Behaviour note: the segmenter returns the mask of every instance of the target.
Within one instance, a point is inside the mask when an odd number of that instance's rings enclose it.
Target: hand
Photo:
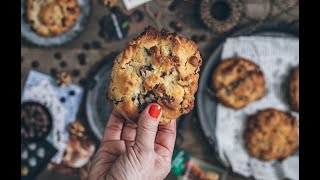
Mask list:
[[[176,136],[176,121],[172,120],[169,124],[162,126],[158,126],[158,124],[162,114],[162,110],[160,105],[153,103],[146,107],[139,117],[138,124],[125,120],[125,118],[114,110],[109,118],[102,142],[97,152],[87,167],[82,169],[80,174],[82,179],[93,180],[107,180],[111,179],[124,180],[164,179],[170,171],[171,167],[171,162]]]

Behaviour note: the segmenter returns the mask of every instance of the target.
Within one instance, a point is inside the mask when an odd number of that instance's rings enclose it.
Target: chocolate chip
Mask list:
[[[134,95],[134,98],[133,96],[131,100],[134,101],[135,101],[136,97]]]
[[[57,75],[58,71],[56,68],[51,68],[50,70],[50,74],[55,77]]]
[[[161,72],[160,78],[161,77],[163,77],[167,74],[165,72]]]
[[[189,62],[190,64],[196,67],[198,66],[199,61],[197,57],[193,56],[191,58],[190,56]]]
[[[75,95],[75,91],[74,90],[70,90],[72,91],[69,91],[68,95],[69,93],[69,96],[74,96]]]
[[[95,49],[100,49],[101,47],[101,43],[98,41],[93,41],[92,43],[92,47]]]
[[[90,44],[88,43],[84,43],[82,47],[83,49],[88,50],[91,48]]]
[[[71,13],[72,14],[76,13],[75,12],[75,9],[72,7],[67,7],[67,11]]]
[[[61,97],[60,100],[60,102],[64,103],[66,100],[64,97]]]
[[[86,63],[86,55],[84,53],[80,53],[80,55],[79,53],[77,57],[78,57],[79,64],[81,65],[85,65]]]
[[[74,69],[73,71],[72,69],[71,75],[74,77],[76,77],[80,75],[80,71],[78,69]]]
[[[60,60],[62,58],[62,54],[59,52],[55,52],[53,56],[56,60]]]
[[[146,71],[151,71],[152,69],[152,67],[151,66],[143,65],[140,69],[140,74],[141,76],[145,76],[146,75]]]
[[[36,60],[34,60],[31,64],[32,67],[34,68],[38,68],[40,65],[38,61]]]
[[[65,27],[67,22],[67,19],[66,18],[62,18],[61,23],[63,27]]]
[[[67,66],[67,63],[65,61],[61,61],[63,62],[60,62],[60,67],[63,68]]]

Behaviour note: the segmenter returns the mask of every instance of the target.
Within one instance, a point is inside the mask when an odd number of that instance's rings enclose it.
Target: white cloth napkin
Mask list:
[[[266,96],[260,100],[252,103],[243,109],[239,110],[234,110],[218,103],[217,110],[217,126],[216,130],[217,146],[221,160],[232,167],[232,170],[247,177],[252,176],[258,179],[272,180],[275,179],[281,179],[285,177],[296,180],[299,179],[299,154],[297,153],[291,156],[282,162],[276,161],[263,162],[250,156],[245,149],[242,137],[245,122],[248,115],[254,114],[258,110],[271,107],[286,111],[290,111],[290,107],[287,103],[286,96],[287,90],[283,85],[286,81],[291,69],[299,64],[299,39],[288,37],[249,36],[243,37],[228,38],[224,45],[222,53],[222,60],[237,55],[249,59],[260,66],[265,76],[267,91]],[[296,116],[299,120],[299,113],[291,112]]]

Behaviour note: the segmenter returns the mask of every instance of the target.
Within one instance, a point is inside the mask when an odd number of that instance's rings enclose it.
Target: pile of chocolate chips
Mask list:
[[[46,137],[48,134],[50,130],[52,121],[51,116],[47,108],[40,104],[35,102],[26,102],[21,104],[21,137],[26,140],[38,140]]]

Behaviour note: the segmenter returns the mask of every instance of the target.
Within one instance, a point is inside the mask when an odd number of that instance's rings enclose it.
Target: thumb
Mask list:
[[[157,133],[159,121],[161,117],[162,111],[162,109],[160,105],[155,103],[152,103],[147,106],[143,111],[140,116],[138,122],[137,133],[135,146],[141,150],[154,150],[154,146],[155,138]]]

